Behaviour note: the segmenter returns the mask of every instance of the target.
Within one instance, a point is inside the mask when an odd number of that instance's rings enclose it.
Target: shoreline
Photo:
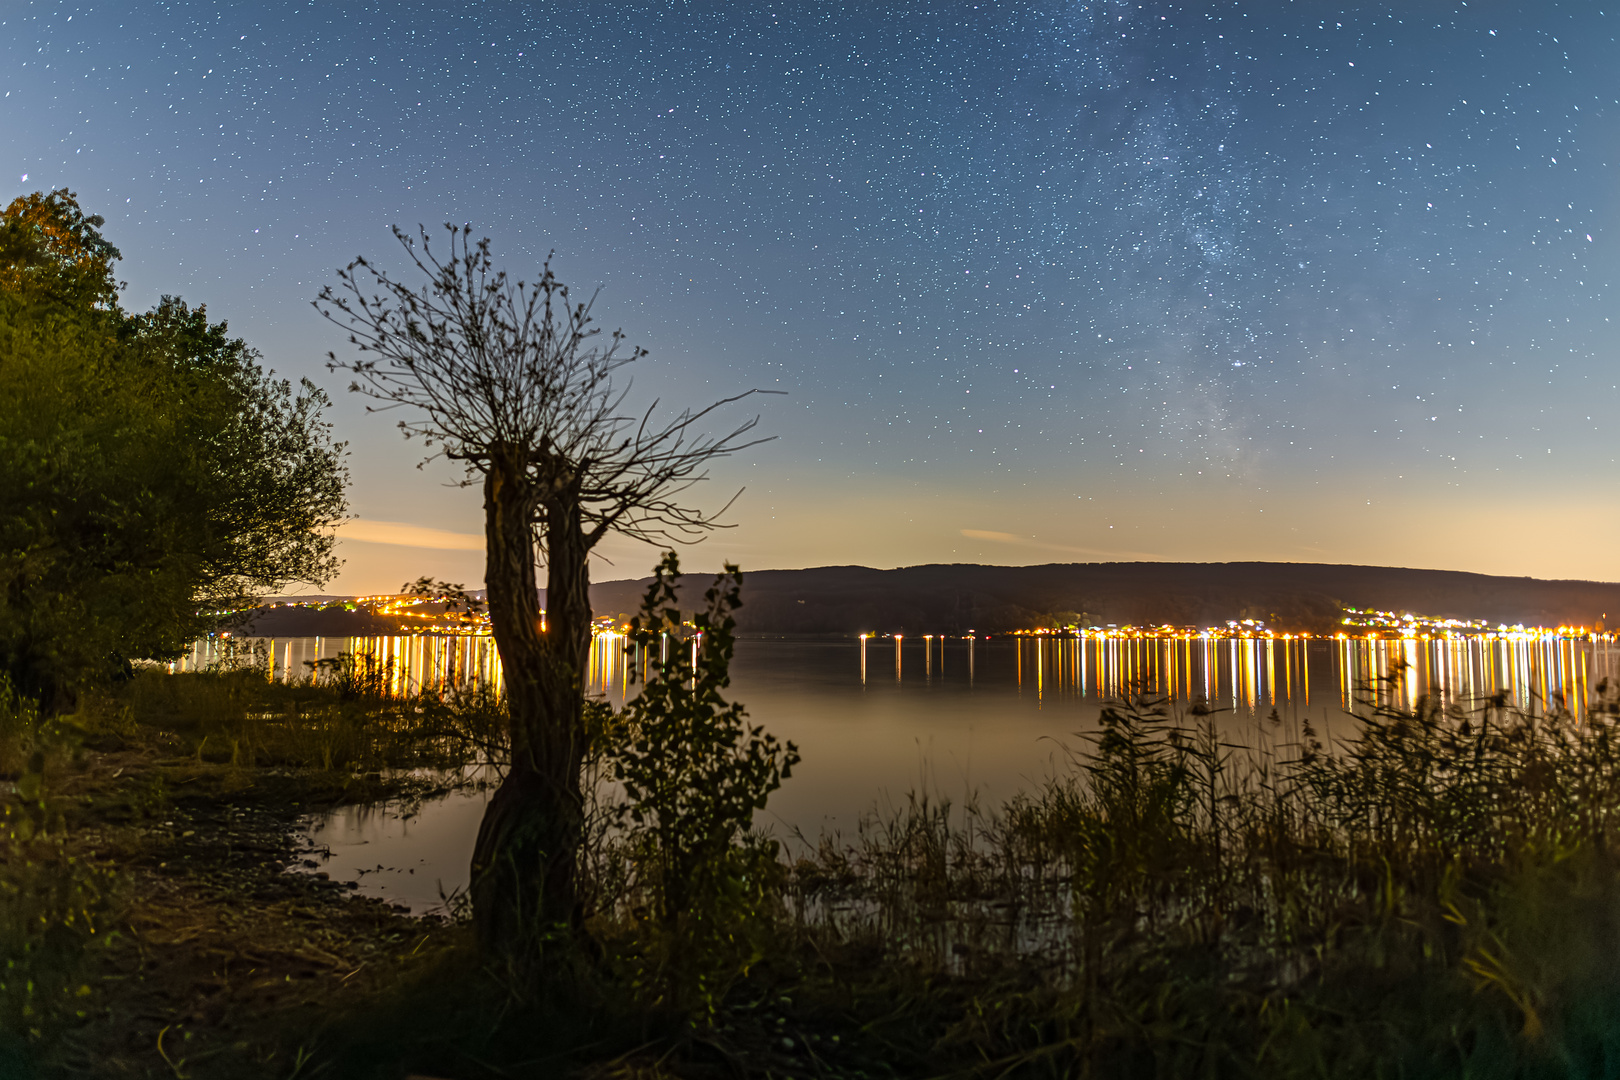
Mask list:
[[[41,1074],[98,1077],[161,1075],[285,1078],[308,1037],[336,1015],[367,1005],[460,944],[462,933],[439,920],[408,917],[386,902],[356,895],[347,884],[287,869],[303,855],[298,836],[305,815],[348,802],[373,802],[397,791],[385,785],[278,769],[241,769],[163,754],[172,747],[125,744],[121,749],[87,749],[46,776],[62,806],[70,844],[80,858],[116,872],[112,918],[77,970],[74,1009],[32,1051]]]

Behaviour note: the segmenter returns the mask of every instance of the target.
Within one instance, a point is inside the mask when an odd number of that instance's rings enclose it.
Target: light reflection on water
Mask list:
[[[1503,691],[1520,708],[1560,699],[1577,713],[1585,710],[1592,688],[1620,671],[1620,644],[1608,637],[1515,634],[1427,639],[1231,637],[1073,637],[1041,636],[1025,638],[1018,652],[1019,683],[1032,682],[1037,694],[1120,697],[1143,685],[1175,702],[1203,701],[1238,713],[1331,702],[1346,710],[1367,699],[1369,689],[1379,703],[1414,707],[1421,694],[1434,693],[1446,701],[1468,702]],[[924,678],[932,677],[932,643],[924,658]],[[896,673],[900,673],[899,644],[896,640]]]
[[[1503,691],[1519,707],[1559,699],[1578,712],[1585,709],[1592,687],[1620,672],[1620,643],[1606,635],[1507,634],[1424,639],[1131,636],[945,638],[940,636],[863,638],[848,642],[801,642],[796,644],[850,649],[861,686],[871,685],[879,653],[891,653],[894,683],[976,682],[978,655],[987,649],[1013,653],[1015,687],[1043,699],[1120,697],[1140,685],[1177,702],[1205,701],[1241,713],[1333,703],[1348,711],[1364,696],[1364,688],[1380,686],[1379,700],[1413,706],[1421,694],[1435,692],[1447,700],[1467,701]],[[393,690],[403,692],[501,680],[500,659],[488,635],[418,635],[388,637],[212,638],[197,642],[188,655],[168,665],[170,671],[201,670],[233,651],[239,657],[260,646],[268,678],[307,678],[315,663],[347,652],[370,655],[382,662]],[[629,692],[632,667],[646,668],[640,653],[626,657],[622,636],[603,633],[592,640],[588,677],[589,690],[620,706]],[[1407,674],[1395,689],[1385,680],[1403,664]],[[743,654],[767,643],[746,641],[738,646]]]
[[[1620,642],[1544,637],[1409,640],[1156,637],[947,639],[911,636],[858,640],[743,640],[736,647],[731,695],[775,735],[797,743],[804,759],[758,820],[781,836],[853,833],[862,815],[902,803],[909,791],[993,808],[1071,768],[1069,754],[1094,727],[1102,703],[1142,681],[1182,706],[1203,698],[1220,710],[1219,723],[1234,741],[1251,741],[1262,726],[1272,740],[1291,741],[1306,718],[1326,735],[1348,733],[1346,714],[1366,689],[1405,663],[1405,677],[1376,684],[1383,700],[1409,706],[1430,689],[1458,703],[1500,691],[1522,707],[1561,698],[1580,711],[1599,680],[1620,675]],[[311,824],[311,834],[334,853],[327,871],[340,880],[359,880],[362,891],[428,910],[437,905],[440,884],[448,892],[466,885],[467,865],[485,795],[478,792],[426,804],[403,819],[396,808],[350,809]],[[496,677],[499,671],[488,638],[421,636],[355,639],[276,639],[264,642],[266,674],[302,676],[304,660],[330,658],[343,651],[369,651],[393,663],[400,689]],[[624,655],[622,637],[602,636],[591,647],[590,690],[617,705],[636,688],[628,677],[646,658]],[[182,666],[205,666],[214,655],[202,645]]]
[[[213,637],[196,641],[189,652],[166,667],[172,672],[205,670],[221,663],[234,667],[259,665],[268,678],[297,681],[309,678],[321,661],[334,661],[344,653],[371,656],[381,663],[391,691],[398,694],[483,682],[499,683],[501,672],[500,659],[490,635],[424,634],[369,637],[302,637],[280,638]]]

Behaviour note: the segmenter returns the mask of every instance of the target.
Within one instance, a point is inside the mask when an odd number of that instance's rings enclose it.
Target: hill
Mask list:
[[[1206,626],[1230,619],[1258,618],[1281,630],[1323,632],[1334,627],[1344,605],[1524,625],[1595,624],[1620,620],[1620,584],[1494,576],[1453,571],[1306,563],[1138,563],[1060,564],[1018,567],[942,564],[883,570],[852,566],[746,572],[738,629],[745,632],[807,634],[996,632],[1082,618],[1093,624]],[[592,604],[599,616],[635,612],[649,579],[602,582],[591,587]],[[684,580],[682,607],[698,605],[709,577],[692,574]]]
[[[398,617],[381,614],[365,608],[351,609],[339,602],[326,605],[312,603],[266,606],[256,609],[232,628],[237,633],[258,637],[355,637],[388,636],[411,632],[405,621]]]

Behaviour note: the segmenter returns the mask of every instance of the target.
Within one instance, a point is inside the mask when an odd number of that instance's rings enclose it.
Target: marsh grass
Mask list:
[[[179,739],[197,761],[241,769],[284,768],[360,774],[411,769],[451,773],[504,756],[505,708],[499,696],[483,684],[453,685],[426,690],[402,689],[389,664],[368,653],[345,653],[317,664],[304,679],[270,680],[267,659],[243,649],[203,672],[170,675],[157,671],[143,671],[117,694],[117,703],[149,726]]]
[[[766,868],[759,836],[733,838],[749,897],[723,966],[697,957],[709,1000],[684,1013],[636,982],[650,967],[683,961],[676,952],[653,953],[658,895],[645,850],[600,807],[582,863],[593,908],[566,988],[529,996],[483,971],[465,947],[427,980],[351,1008],[321,1035],[321,1063],[348,1075],[619,1075],[1255,1077],[1614,1076],[1620,1040],[1620,692],[1604,684],[1579,716],[1556,701],[1521,710],[1500,696],[1461,706],[1421,697],[1408,709],[1400,671],[1368,693],[1342,739],[1274,717],[1246,730],[1202,706],[1180,711],[1148,695],[1111,703],[1058,777],[998,808],[919,794],[843,836],[790,845]],[[61,723],[46,723],[15,695],[5,699],[0,750],[12,783],[0,877],[0,945],[9,961],[0,1000],[12,1031],[74,1006],[73,956],[101,932],[117,883],[71,861],[47,786],[52,761],[98,740],[162,739],[170,759],[220,771],[292,770],[351,779],[372,771],[459,769],[503,755],[500,702],[473,690],[397,695],[389,672],[356,658],[296,682],[272,682],[251,662],[185,677],[145,673]],[[595,707],[592,722],[607,746],[616,717]],[[592,765],[605,797],[615,798],[605,758]]]
[[[1349,738],[1330,746],[1307,724],[1292,732],[1278,719],[1239,742],[1202,706],[1180,715],[1148,696],[1106,707],[1099,732],[1074,755],[1074,770],[991,814],[916,797],[895,814],[869,820],[850,843],[822,842],[790,868],[786,901],[811,982],[827,994],[888,1001],[891,1017],[862,1027],[915,1069],[1006,1075],[1606,1075],[1620,1059],[1620,729],[1615,688],[1603,685],[1589,714],[1576,716],[1560,705],[1520,711],[1498,696],[1466,708],[1427,698],[1402,711],[1387,687],[1373,688]]]

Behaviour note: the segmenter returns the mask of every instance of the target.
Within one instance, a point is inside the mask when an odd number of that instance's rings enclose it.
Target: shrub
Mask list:
[[[799,760],[797,748],[748,723],[742,704],[726,700],[742,574],[729,564],[705,595],[705,608],[687,629],[676,606],[677,556],[671,551],[660,562],[627,641],[631,665],[645,685],[621,716],[621,743],[612,753],[612,776],[623,786],[624,798],[618,809],[622,848],[633,868],[631,886],[639,899],[640,936],[631,951],[633,980],[641,992],[679,1011],[711,1015],[730,982],[762,955],[761,936],[770,931],[776,893],[777,844],[749,831],[752,818]]]

